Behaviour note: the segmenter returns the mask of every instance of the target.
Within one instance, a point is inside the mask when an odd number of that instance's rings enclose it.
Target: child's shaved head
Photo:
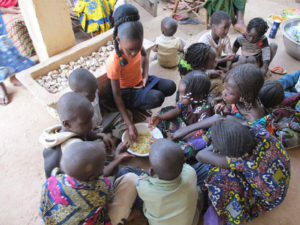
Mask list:
[[[95,77],[92,73],[87,70],[82,68],[77,68],[79,69],[76,69],[70,74],[69,79],[69,85],[72,90],[79,93],[90,100],[92,102],[93,102],[95,98],[95,94],[98,87],[97,81]]]
[[[92,119],[94,112],[92,104],[89,100],[78,93],[74,92],[70,92],[63,95],[59,100],[57,105],[57,109],[60,119],[62,123],[65,128],[84,137],[91,131],[92,127]]]
[[[68,175],[78,180],[83,181],[87,181],[92,180],[101,175],[103,171],[105,160],[105,150],[99,143],[95,142],[77,142],[67,146],[62,156],[61,160],[60,165],[63,171]]]
[[[164,18],[161,22],[161,29],[162,33],[166,36],[172,36],[176,33],[178,25],[176,20],[170,17],[168,17]]]
[[[159,179],[168,180],[172,180],[179,176],[181,174],[184,162],[184,154],[180,147],[176,144],[170,140],[166,139],[159,139],[153,143],[150,150],[149,157],[151,167],[155,173],[156,174],[158,175]]]

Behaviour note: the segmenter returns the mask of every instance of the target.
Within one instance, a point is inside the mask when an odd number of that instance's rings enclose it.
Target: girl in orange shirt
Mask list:
[[[111,81],[111,83],[114,99],[119,110],[128,128],[129,135],[132,140],[136,140],[137,136],[137,131],[133,123],[128,116],[126,109],[136,108],[146,110],[161,106],[164,101],[165,97],[170,96],[175,92],[176,86],[173,81],[159,78],[155,76],[148,75],[149,64],[149,60],[146,52],[142,45],[143,43],[143,27],[139,19],[140,17],[137,9],[133,5],[125,4],[116,9],[113,16],[115,25],[113,36],[114,40],[115,51],[111,54],[106,63],[107,76]]]

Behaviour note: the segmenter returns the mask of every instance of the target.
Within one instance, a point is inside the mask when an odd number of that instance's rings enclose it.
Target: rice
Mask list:
[[[150,150],[152,136],[150,132],[146,132],[148,133],[138,133],[138,141],[136,142],[131,142],[130,147],[131,150],[136,153],[141,154],[148,154]]]

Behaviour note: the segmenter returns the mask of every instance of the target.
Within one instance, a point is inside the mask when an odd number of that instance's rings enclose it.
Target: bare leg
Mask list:
[[[255,57],[253,56],[249,56],[247,59],[247,63],[249,63],[257,65],[257,61]]]
[[[244,16],[242,10],[237,10],[237,15],[236,13],[237,19],[237,20],[235,24],[234,25],[234,29],[239,32],[241,33],[245,33],[246,31],[246,26],[244,22]]]
[[[247,58],[244,56],[239,56],[239,57],[238,61],[232,64],[232,68],[234,68],[240,65],[248,63],[247,62]]]
[[[6,105],[8,104],[8,100],[7,91],[4,83],[2,82],[0,82],[0,105]]]
[[[271,57],[270,62],[271,62],[276,54],[278,47],[279,46],[275,43],[273,42],[269,44],[271,53]]]
[[[12,75],[11,77],[10,75],[10,82],[15,86],[21,86],[22,85],[20,81],[14,76],[16,75]]]

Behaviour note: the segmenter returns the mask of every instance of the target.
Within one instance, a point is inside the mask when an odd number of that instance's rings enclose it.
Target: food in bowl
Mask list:
[[[138,141],[136,142],[131,142],[130,145],[130,149],[134,152],[140,154],[147,154],[149,153],[152,141],[152,136],[150,132],[145,132],[147,133],[138,133]]]

